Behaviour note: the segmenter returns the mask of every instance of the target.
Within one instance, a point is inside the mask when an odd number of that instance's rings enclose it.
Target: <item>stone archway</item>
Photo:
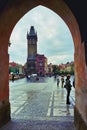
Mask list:
[[[36,0],[32,1],[26,0],[27,1],[21,0],[17,0],[13,1],[9,0],[9,2],[4,5],[3,3],[3,8],[0,14],[0,37],[1,35],[0,42],[0,82],[1,86],[0,91],[0,116],[1,114],[0,121],[0,126],[4,124],[10,120],[10,112],[9,93],[9,86],[8,82],[9,78],[8,73],[9,61],[8,48],[8,44],[11,33],[15,25],[20,19],[23,15],[33,8],[39,5],[45,6],[46,7],[52,10],[60,16],[65,22],[69,28],[72,35],[74,46],[75,53],[74,54],[75,67],[76,85],[76,111],[78,107],[79,113],[82,113],[82,115],[86,121],[86,118],[85,113],[86,113],[85,109],[86,107],[84,109],[84,111],[80,109],[84,108],[79,106],[82,104],[80,98],[84,99],[84,95],[78,96],[82,87],[87,86],[86,80],[87,80],[86,66],[85,63],[85,55],[84,44],[81,43],[81,38],[78,24],[73,14],[67,5],[61,0],[54,0],[56,1],[50,0],[46,0],[48,1],[42,0]],[[84,82],[82,79],[84,73],[85,77]],[[87,102],[85,105],[86,106]],[[84,89],[83,90],[84,92]]]

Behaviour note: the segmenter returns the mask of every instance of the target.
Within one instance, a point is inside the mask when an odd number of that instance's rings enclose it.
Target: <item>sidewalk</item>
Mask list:
[[[48,108],[47,113],[47,115],[45,116],[40,116],[41,114],[38,116],[33,116],[31,111],[30,110],[28,102],[27,103],[23,109],[20,113],[17,113],[17,115],[12,117],[11,121],[6,124],[6,125],[1,128],[0,129],[1,130],[76,130],[74,124],[74,89],[72,90],[70,100],[71,100],[71,104],[70,105],[66,105],[65,100],[67,99],[65,98],[66,96],[65,88],[57,88],[57,90],[53,92],[50,96],[49,103],[47,107]],[[41,93],[42,96],[44,96],[45,92]],[[33,106],[36,103],[32,101]],[[45,105],[43,101],[43,110]],[[38,100],[39,104],[40,102],[40,97]],[[36,110],[37,114],[39,110]]]

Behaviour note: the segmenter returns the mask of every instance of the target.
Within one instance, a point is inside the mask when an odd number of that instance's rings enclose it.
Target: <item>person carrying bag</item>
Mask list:
[[[65,87],[67,91],[66,104],[70,104],[70,98],[69,100],[71,90],[72,84],[71,86],[70,75],[67,75],[66,81],[64,87]]]

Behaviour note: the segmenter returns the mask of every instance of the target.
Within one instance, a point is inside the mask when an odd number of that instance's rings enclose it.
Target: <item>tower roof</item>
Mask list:
[[[35,31],[34,26],[31,26],[29,34],[29,36],[35,36],[36,35]]]
[[[34,26],[31,26],[29,34],[27,31],[27,39],[30,39],[35,38],[37,41],[37,33],[35,31]]]

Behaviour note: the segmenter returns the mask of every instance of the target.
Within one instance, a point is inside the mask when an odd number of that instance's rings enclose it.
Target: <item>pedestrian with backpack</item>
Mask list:
[[[64,85],[66,89],[67,93],[66,102],[66,104],[70,104],[70,98],[69,100],[70,96],[71,88],[72,87],[70,79],[70,75],[67,75],[66,82],[65,80],[65,85]]]

